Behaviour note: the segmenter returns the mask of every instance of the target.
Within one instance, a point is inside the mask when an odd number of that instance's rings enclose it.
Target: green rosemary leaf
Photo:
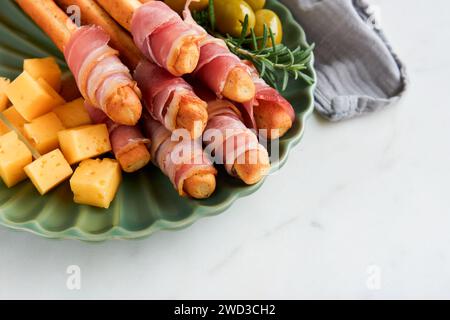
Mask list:
[[[289,80],[289,74],[287,70],[285,70],[284,69],[283,74],[282,91],[285,91],[287,87]]]
[[[210,27],[213,32],[215,31],[216,25],[215,11],[214,6],[214,0],[209,0],[208,9],[209,17]]]
[[[242,28],[241,35],[238,41],[239,44],[242,44],[244,42],[248,32],[249,20],[249,16],[247,15],[245,15],[244,22],[242,24]]]
[[[263,30],[262,43],[261,48],[258,53],[258,54],[262,52],[267,46],[268,38],[268,28],[266,23],[265,22],[263,26]]]
[[[251,28],[251,35],[253,47],[255,51],[258,51],[258,45],[255,32],[254,29],[255,28]]]

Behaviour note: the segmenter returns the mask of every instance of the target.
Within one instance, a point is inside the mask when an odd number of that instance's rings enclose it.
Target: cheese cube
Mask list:
[[[111,159],[95,160],[90,159],[82,162],[76,170],[70,181],[71,188],[74,194],[74,200],[76,203],[90,205],[105,208],[109,208],[111,202],[114,198],[121,181],[121,170],[117,161]]]
[[[23,65],[23,69],[31,75],[35,79],[43,78],[53,89],[59,92],[61,87],[61,71],[54,57],[49,57],[47,58],[29,59],[25,59]]]
[[[54,97],[36,80],[31,77],[27,72],[23,72],[20,76],[15,79],[6,89],[6,93],[9,99],[23,118],[29,121],[49,112],[58,105],[62,104],[60,100]]]
[[[43,195],[56,186],[71,176],[73,172],[70,166],[59,149],[58,149],[46,154],[25,167],[25,172],[42,196]]]
[[[87,111],[84,106],[84,99],[80,98],[73,101],[57,107],[53,110],[66,128],[73,128],[85,125],[91,124],[92,122],[90,117]]]
[[[19,114],[14,106],[9,107],[9,108],[2,112],[6,119],[17,128],[22,131],[23,127],[26,122],[26,120]],[[8,132],[12,130],[1,121],[0,122],[0,135],[7,133]]]
[[[49,152],[59,147],[58,132],[64,130],[65,128],[60,120],[55,113],[51,112],[35,119],[30,123],[24,124],[24,131],[25,135],[32,145],[37,149],[39,153],[44,154]]]
[[[9,100],[5,92],[6,88],[9,86],[10,82],[10,80],[6,78],[0,77],[0,111],[1,111],[5,110],[8,106],[9,104]]]
[[[96,125],[90,125],[72,129],[65,130],[58,133],[59,142],[61,149],[69,163],[72,164],[79,162],[83,160],[95,157],[112,150],[109,138],[109,134],[105,124],[100,124]]]
[[[45,79],[41,78],[40,77],[37,81],[40,86],[52,97],[54,102],[55,106],[58,106],[66,103],[66,102],[51,86]]]
[[[0,175],[4,182],[10,188],[26,178],[24,167],[32,162],[32,154],[23,142],[19,140],[17,134],[13,131],[12,131],[0,137]]]

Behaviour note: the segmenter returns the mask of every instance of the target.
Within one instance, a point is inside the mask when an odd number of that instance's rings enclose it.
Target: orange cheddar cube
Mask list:
[[[32,145],[37,149],[39,153],[44,154],[49,152],[59,147],[58,132],[64,130],[65,128],[60,120],[54,112],[51,112],[47,114],[42,116],[35,119],[30,123],[24,124],[24,131],[25,135]]]
[[[22,141],[20,141],[17,135],[14,131],[12,131],[0,137],[0,175],[5,184],[9,187],[16,185],[19,182],[27,178],[23,168],[32,162],[32,155],[30,151]]]
[[[25,59],[23,65],[23,69],[31,75],[35,79],[43,78],[55,91],[59,92],[61,88],[61,70],[56,61],[54,57],[46,57],[48,58]]]

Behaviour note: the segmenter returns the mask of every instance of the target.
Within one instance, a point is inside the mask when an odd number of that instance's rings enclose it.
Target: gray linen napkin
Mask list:
[[[290,8],[293,14],[305,30],[309,42],[314,42],[316,46],[315,53],[318,78],[317,89],[315,94],[316,102],[316,110],[323,116],[332,121],[337,121],[350,118],[380,109],[397,101],[405,91],[407,87],[407,79],[404,65],[393,51],[370,11],[368,3],[364,0],[280,0]]]

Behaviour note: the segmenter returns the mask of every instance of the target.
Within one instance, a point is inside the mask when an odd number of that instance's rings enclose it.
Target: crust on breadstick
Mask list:
[[[135,172],[144,167],[148,164],[151,159],[150,153],[147,148],[144,144],[140,144],[131,149],[116,156],[116,157],[123,170],[124,171],[130,173]]]
[[[68,43],[72,35],[78,28],[57,5],[51,0],[15,0],[18,4],[42,29],[54,42],[60,50],[64,52],[65,45]],[[120,88],[111,94],[106,100],[107,102],[104,110],[111,119],[118,123],[126,125],[135,125],[141,116],[142,108],[139,98],[133,88],[125,86]]]
[[[293,124],[291,118],[285,111],[283,107],[273,102],[265,101],[259,101],[259,105],[254,106],[254,115],[256,124],[259,129],[264,129],[266,130],[261,132],[268,139],[277,139],[281,137],[291,128]]]
[[[186,179],[184,183],[184,191],[191,197],[197,199],[205,199],[210,197],[214,193],[216,186],[216,178],[214,174],[208,173],[200,173]]]
[[[179,104],[179,109],[177,114],[176,123],[178,128],[186,129],[190,134],[193,139],[200,137],[204,130],[207,124],[208,119],[207,106],[205,102],[198,98],[188,95],[181,97]]]
[[[180,74],[188,74],[194,71],[197,65],[200,55],[200,51],[197,40],[189,37],[187,37],[181,44],[179,48],[173,52],[173,55],[169,59],[169,64],[173,70],[168,70]],[[131,30],[131,23],[135,10],[139,8],[142,4],[139,0],[96,0],[100,6],[124,28],[129,31]]]
[[[270,163],[269,159],[266,154],[263,153],[259,150],[249,150],[235,161],[233,168],[234,173],[244,182],[249,185],[255,184],[262,180],[269,173],[270,167]],[[257,159],[256,163],[252,163],[253,159]]]
[[[16,2],[52,40],[59,50],[64,51],[64,46],[69,40],[73,32],[76,31],[77,27],[67,16],[64,12],[60,10],[52,1],[46,0],[15,0]]]
[[[121,59],[130,69],[134,69],[143,57],[131,38],[128,33],[119,26],[116,23],[94,0],[54,0],[58,5],[64,9],[72,5],[75,5],[79,7],[81,12],[81,21],[83,25],[90,24],[100,25],[111,37],[111,41],[110,42],[111,46],[117,49],[120,47],[120,55]]]
[[[235,67],[229,74],[226,81],[222,94],[225,97],[233,101],[241,103],[251,100],[255,95],[255,86],[252,78],[247,71],[239,67]]]

